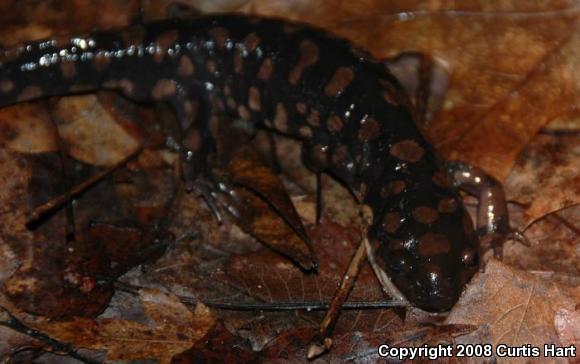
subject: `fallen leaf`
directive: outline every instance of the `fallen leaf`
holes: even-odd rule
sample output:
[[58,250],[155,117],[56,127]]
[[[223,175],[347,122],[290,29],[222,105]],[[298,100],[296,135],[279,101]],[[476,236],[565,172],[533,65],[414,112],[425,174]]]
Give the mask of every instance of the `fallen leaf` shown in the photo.
[[255,363],[259,355],[252,351],[248,342],[242,338],[231,334],[221,323],[218,323],[200,340],[189,350],[175,356],[172,361],[173,364],[202,363],[222,363],[226,364],[233,363],[239,364],[250,363]]
[[[561,346],[555,324],[555,320],[561,310],[574,310],[580,299],[579,292],[558,285],[551,281],[526,272],[516,270],[496,261],[492,260],[487,265],[484,274],[479,274],[475,276],[446,320],[447,324],[465,324],[482,326],[490,332],[486,342],[490,343],[495,347],[500,344],[505,344],[511,346],[523,346],[528,344],[533,346],[543,348],[544,343],[554,343]],[[511,358],[509,362],[529,362],[526,358]],[[469,341],[469,335],[458,339]],[[506,359],[497,358],[500,362]]]
[[233,181],[244,187],[236,190],[243,202],[242,214],[239,223],[244,230],[278,251],[294,260],[305,270],[310,270],[316,267],[316,258],[313,253],[309,237],[282,183],[272,171],[260,162],[254,153],[242,153],[232,160],[230,169]]
[[[577,146],[580,145],[580,136],[573,132],[560,135],[541,134],[536,136],[524,150],[517,163],[506,181],[506,189],[509,193],[508,198],[517,201],[525,206],[525,220],[522,226],[527,226],[531,223],[554,211],[559,211],[580,203],[580,151]],[[538,196],[538,190],[542,192]],[[572,225],[576,225],[573,220]]]
[[155,358],[161,363],[169,363],[174,355],[184,352],[206,335],[215,323],[215,318],[209,309],[202,304],[198,304],[193,312],[181,303],[178,298],[173,295],[154,290],[140,290],[139,295],[145,312],[151,321],[146,323],[115,318],[81,319],[77,318],[70,321],[27,323],[33,327],[60,341],[79,347],[107,351],[106,361],[121,360],[141,360]]
[[580,313],[577,306],[575,310],[561,309],[557,311],[555,318],[554,326],[555,326],[560,342],[565,346],[575,345],[577,348],[580,347]]
[[22,153],[32,153],[51,152],[57,150],[57,144],[55,136],[55,126],[51,123],[45,103],[27,103],[6,108],[0,110],[0,143],[10,150]]
[[82,96],[72,96],[61,98],[57,101],[53,110],[60,137],[63,141],[70,156],[85,163],[97,166],[112,166],[133,153],[140,147],[142,138],[133,122],[135,111],[127,111],[132,105],[125,101],[123,113],[118,111],[113,102],[117,97],[99,98],[95,95],[84,95]]

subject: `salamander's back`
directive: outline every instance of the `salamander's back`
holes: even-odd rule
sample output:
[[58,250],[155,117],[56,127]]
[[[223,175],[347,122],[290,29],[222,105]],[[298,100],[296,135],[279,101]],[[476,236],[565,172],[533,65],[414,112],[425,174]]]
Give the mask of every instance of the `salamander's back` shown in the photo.
[[167,102],[173,106],[183,133],[180,147],[186,179],[192,182],[207,170],[208,155],[214,147],[212,137],[208,131],[206,114],[193,111],[193,101],[198,102],[208,111],[225,113],[303,140],[305,161],[311,169],[327,171],[342,181],[372,209],[374,216],[369,238],[374,242],[387,272],[407,297],[420,307],[435,311],[448,310],[476,269],[473,257],[477,251],[477,239],[458,195],[445,180],[436,153],[415,125],[409,104],[398,83],[382,64],[359,52],[346,41],[309,26],[270,19],[253,18],[237,15],[220,15],[188,20],[171,20],[114,31],[96,32],[84,37],[73,37],[65,41],[50,40],[26,44],[15,51],[4,52],[0,74],[0,107],[26,100],[105,88],[118,89],[131,100]]

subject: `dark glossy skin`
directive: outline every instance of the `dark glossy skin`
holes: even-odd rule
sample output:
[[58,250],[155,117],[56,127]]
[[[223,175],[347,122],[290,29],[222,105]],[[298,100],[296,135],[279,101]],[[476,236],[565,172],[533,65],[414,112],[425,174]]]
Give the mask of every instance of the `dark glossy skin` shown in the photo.
[[[182,155],[186,181],[193,186],[207,173],[207,158],[215,147],[207,126],[208,115],[212,112],[222,112],[303,140],[305,161],[309,167],[326,171],[345,183],[373,212],[374,220],[369,232],[369,238],[385,271],[412,304],[429,311],[446,311],[456,302],[464,287],[477,269],[478,239],[460,199],[448,181],[443,167],[435,152],[416,127],[406,97],[396,81],[383,65],[352,47],[350,43],[308,26],[274,20],[227,15],[206,17],[188,21],[167,21],[116,32],[99,32],[61,45],[51,41],[31,43],[0,57],[0,107],[43,97],[105,88],[118,89],[128,98],[139,101],[166,101],[174,107],[184,138],[174,144]],[[193,104],[198,101],[200,106],[195,114]]]

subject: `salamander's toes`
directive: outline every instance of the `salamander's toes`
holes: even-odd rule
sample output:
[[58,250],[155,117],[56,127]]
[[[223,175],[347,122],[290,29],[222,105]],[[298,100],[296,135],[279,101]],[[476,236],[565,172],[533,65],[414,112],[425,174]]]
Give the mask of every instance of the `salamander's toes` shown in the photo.
[[512,239],[523,245],[527,247],[531,247],[531,242],[521,231],[514,229],[505,237],[508,239]]
[[240,201],[233,187],[228,183],[215,177],[209,173],[205,173],[199,175],[194,181],[186,181],[185,185],[188,192],[193,191],[203,199],[212,213],[213,213],[219,224],[222,224],[224,219],[224,212],[230,213],[236,219],[240,217]]
[[530,242],[523,233],[515,229],[511,229],[506,232],[498,232],[483,234],[480,236],[481,250],[484,254],[490,250],[493,252],[493,256],[498,260],[503,260],[503,245],[506,240],[513,240],[525,246],[529,247],[531,246]]

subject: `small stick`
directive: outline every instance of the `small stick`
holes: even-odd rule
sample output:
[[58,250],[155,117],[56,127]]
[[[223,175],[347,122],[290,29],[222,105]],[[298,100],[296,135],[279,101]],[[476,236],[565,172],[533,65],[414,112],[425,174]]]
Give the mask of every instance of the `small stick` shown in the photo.
[[[215,309],[239,311],[295,311],[299,310],[316,311],[328,310],[330,306],[330,302],[322,301],[289,301],[267,302],[254,302],[250,303],[229,301],[225,300],[217,300],[199,299],[192,297],[177,295],[181,302],[189,306],[194,306],[200,303]],[[405,303],[398,300],[386,300],[382,301],[350,301],[343,303],[342,309],[354,310],[373,309],[381,309],[407,307]],[[116,289],[136,295],[138,290],[142,289],[143,287],[133,285],[120,281],[116,281],[115,284]]]
[[[20,321],[4,307],[0,306],[0,313],[4,312],[3,316],[7,316],[8,320],[0,320],[0,326],[6,327],[40,341],[52,348],[56,354],[63,353],[84,363],[91,364],[99,364],[102,362],[85,356],[78,353],[74,347],[66,343],[64,343],[52,338],[46,334],[37,330],[30,328]],[[49,351],[45,350],[43,351],[47,352]]]
[[26,222],[27,226],[33,225],[44,216],[48,213],[60,207],[68,202],[68,201],[82,193],[117,169],[121,167],[140,153],[142,149],[141,147],[114,165],[99,172],[74,187],[68,191],[51,199],[45,203],[35,208],[29,215]]
[[343,277],[340,285],[319,328],[319,333],[313,339],[313,341],[308,350],[307,359],[313,359],[319,356],[331,348],[332,344],[332,340],[330,334],[338,318],[341,308],[351,291],[362,265],[365,261],[366,251],[366,230],[365,237],[361,239],[356,252],[351,260],[348,268]]

